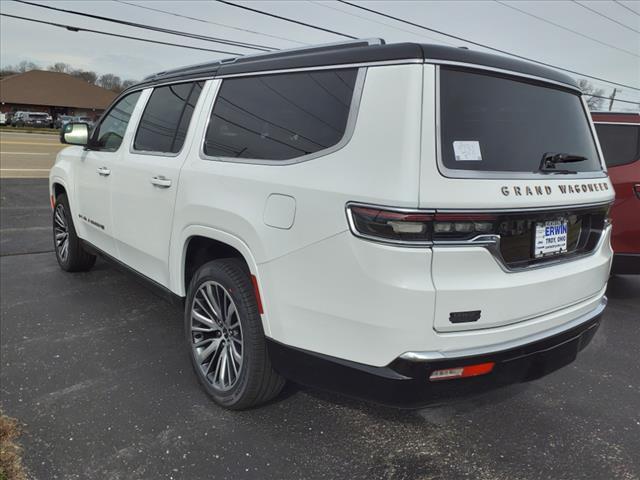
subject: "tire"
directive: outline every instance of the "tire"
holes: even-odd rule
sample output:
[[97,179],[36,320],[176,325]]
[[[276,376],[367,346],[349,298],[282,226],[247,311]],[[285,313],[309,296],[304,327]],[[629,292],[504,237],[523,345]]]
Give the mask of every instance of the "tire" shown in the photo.
[[280,393],[286,381],[272,367],[268,353],[262,324],[251,280],[246,265],[242,260],[231,258],[212,261],[200,266],[189,285],[184,317],[186,340],[193,368],[202,386],[217,404],[231,410],[241,410],[257,406],[272,399]]
[[92,268],[96,260],[96,256],[86,251],[76,233],[72,218],[67,195],[63,193],[57,196],[53,212],[53,235],[54,247],[58,263],[63,270],[70,272],[86,271]]

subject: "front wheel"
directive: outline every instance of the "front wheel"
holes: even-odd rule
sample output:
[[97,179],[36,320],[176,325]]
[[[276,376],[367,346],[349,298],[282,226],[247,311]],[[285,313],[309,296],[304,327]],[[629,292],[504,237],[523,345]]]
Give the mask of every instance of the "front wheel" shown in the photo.
[[273,370],[268,354],[261,320],[252,284],[244,263],[237,258],[210,261],[200,267],[190,283],[185,308],[185,333],[193,367],[200,383],[217,404],[229,409],[238,410],[257,406],[275,397],[281,391],[285,380]]
[[85,250],[76,232],[70,212],[68,199],[66,194],[60,194],[56,199],[53,214],[53,227],[54,245],[57,261],[62,269],[69,272],[84,271],[91,269],[95,263],[97,257]]

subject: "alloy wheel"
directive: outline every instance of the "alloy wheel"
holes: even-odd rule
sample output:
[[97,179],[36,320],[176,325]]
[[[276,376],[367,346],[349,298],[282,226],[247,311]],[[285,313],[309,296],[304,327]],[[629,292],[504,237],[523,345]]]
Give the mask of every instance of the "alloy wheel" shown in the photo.
[[240,376],[243,360],[243,337],[238,310],[228,291],[219,283],[212,281],[205,281],[198,289],[194,297],[191,307],[191,344],[195,360],[201,372],[208,383],[219,390],[226,391],[232,388],[237,382]]
[[62,262],[66,262],[68,256],[69,242],[69,235],[67,219],[65,209],[63,204],[59,203],[55,208],[54,215],[54,226],[55,244],[57,252]]

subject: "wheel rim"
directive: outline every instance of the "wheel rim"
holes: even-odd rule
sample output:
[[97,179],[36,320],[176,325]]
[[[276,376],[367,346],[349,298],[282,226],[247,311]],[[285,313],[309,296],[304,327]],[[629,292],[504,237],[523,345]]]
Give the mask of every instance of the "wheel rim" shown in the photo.
[[68,232],[68,226],[65,209],[63,204],[59,204],[55,207],[54,216],[54,230],[56,250],[60,258],[64,262],[67,260],[69,243]]
[[240,376],[243,362],[243,337],[239,314],[235,304],[227,290],[217,282],[207,281],[198,288],[191,306],[190,337],[194,358],[202,374],[208,383],[217,389],[223,391],[231,389],[237,382]]

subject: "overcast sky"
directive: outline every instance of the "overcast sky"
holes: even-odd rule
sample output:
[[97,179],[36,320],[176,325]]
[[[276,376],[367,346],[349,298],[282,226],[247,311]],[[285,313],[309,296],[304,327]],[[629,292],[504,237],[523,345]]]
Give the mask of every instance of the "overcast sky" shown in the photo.
[[[584,0],[579,3],[572,1],[364,1],[361,5],[455,35],[544,62],[640,88],[640,1],[594,1]],[[0,60],[3,66],[26,60],[45,66],[58,61],[69,63],[75,67],[137,79],[158,71],[216,59],[227,55],[170,46],[163,46],[83,32],[74,33],[60,28],[2,17],[0,27]],[[289,23],[210,0],[190,1],[146,1],[126,0],[130,5],[113,0],[47,1],[48,5],[150,25],[277,48],[293,48],[309,44],[336,42],[344,39],[336,35]],[[251,7],[360,37],[383,37],[388,43],[411,41],[460,46],[464,43],[334,1],[263,1],[241,2]],[[0,0],[0,12],[138,37],[245,54],[258,53],[254,50],[228,46],[130,27],[70,14],[56,12],[7,0]],[[640,92],[623,87],[617,97],[640,102]],[[158,9],[196,18],[200,21],[149,10],[139,6]],[[591,81],[609,96],[614,86]],[[616,103],[615,109],[637,106]],[[252,30],[261,34],[236,30],[230,27]]]

